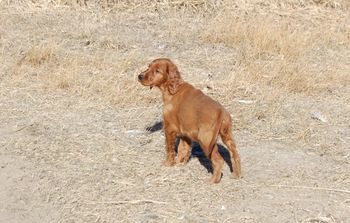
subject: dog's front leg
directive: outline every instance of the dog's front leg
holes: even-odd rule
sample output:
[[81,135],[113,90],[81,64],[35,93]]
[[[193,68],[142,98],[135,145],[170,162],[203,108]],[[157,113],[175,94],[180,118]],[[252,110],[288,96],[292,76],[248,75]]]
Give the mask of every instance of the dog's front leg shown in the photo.
[[171,166],[175,165],[175,145],[176,135],[177,135],[175,131],[166,130],[165,128],[166,145],[167,157],[164,163],[165,166]]

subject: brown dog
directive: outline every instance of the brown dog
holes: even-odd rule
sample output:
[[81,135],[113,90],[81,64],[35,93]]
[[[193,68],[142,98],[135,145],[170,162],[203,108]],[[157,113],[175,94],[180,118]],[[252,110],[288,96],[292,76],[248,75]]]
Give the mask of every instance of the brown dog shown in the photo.
[[178,157],[176,163],[185,164],[189,159],[191,152],[191,142],[194,141],[198,142],[207,157],[211,160],[213,168],[213,176],[211,180],[212,183],[218,183],[221,179],[221,171],[224,163],[224,159],[219,152],[216,142],[219,134],[230,153],[231,160],[234,165],[235,178],[240,178],[241,172],[240,160],[232,134],[231,119],[230,115],[220,104],[204,94],[182,79],[178,70],[174,63],[168,59],[164,58],[160,58],[151,62],[147,70],[137,76],[142,85],[152,87],[156,86],[161,90],[164,104],[163,110],[164,128],[166,138],[167,160],[163,163],[167,166],[171,166],[175,164],[175,143],[176,137],[180,138]]

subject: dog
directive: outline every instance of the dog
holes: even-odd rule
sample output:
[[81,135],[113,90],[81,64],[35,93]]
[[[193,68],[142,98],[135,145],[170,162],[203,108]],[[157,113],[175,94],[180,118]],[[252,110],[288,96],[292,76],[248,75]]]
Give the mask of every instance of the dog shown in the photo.
[[[217,140],[219,135],[223,142],[227,147],[231,158],[233,171],[232,176],[237,179],[241,177],[241,164],[232,133],[231,117],[229,113],[222,105],[188,83],[183,80],[177,67],[169,58],[159,58],[154,60],[149,64],[148,69],[142,72],[138,76],[138,81],[143,85],[151,88],[156,87],[160,89],[164,105],[163,108],[163,122],[166,141],[166,149],[167,157],[164,163],[165,166],[172,166],[176,164],[185,165],[188,161],[191,154],[191,145],[192,141],[198,142],[204,153],[211,161],[213,169],[213,175],[211,179],[211,183],[219,183],[221,179],[222,171],[224,160],[218,149]],[[177,136],[180,140],[176,162],[175,160],[176,152],[175,143]]]

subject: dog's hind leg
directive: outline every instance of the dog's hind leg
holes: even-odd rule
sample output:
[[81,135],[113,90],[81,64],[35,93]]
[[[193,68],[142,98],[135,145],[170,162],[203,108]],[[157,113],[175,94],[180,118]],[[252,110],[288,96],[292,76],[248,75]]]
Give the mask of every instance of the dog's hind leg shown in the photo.
[[220,153],[219,153],[217,144],[215,144],[211,154],[210,157],[211,162],[213,167],[213,175],[211,179],[211,183],[219,183],[221,179],[222,174],[222,170],[224,162],[224,160]]
[[[241,164],[239,155],[237,151],[236,147],[232,133],[231,121],[230,116],[228,119],[224,119],[221,127],[219,133],[221,138],[223,142],[227,147],[230,154],[232,165],[233,170],[235,175],[232,176],[237,179],[241,177]],[[234,167],[233,165],[234,162]]]

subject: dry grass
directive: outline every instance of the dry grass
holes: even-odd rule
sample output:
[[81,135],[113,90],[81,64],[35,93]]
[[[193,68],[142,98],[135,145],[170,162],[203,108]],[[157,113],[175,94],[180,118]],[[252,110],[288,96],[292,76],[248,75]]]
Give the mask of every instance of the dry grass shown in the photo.
[[244,68],[243,76],[235,77],[234,81],[241,80],[251,83],[261,83],[278,86],[294,92],[299,92],[324,89],[330,86],[333,87],[338,84],[350,81],[349,76],[345,70],[340,71],[336,65],[325,70],[314,68],[318,66],[319,60],[327,60],[331,63],[335,62],[330,54],[325,57],[324,51],[331,50],[335,50],[339,48],[349,48],[350,44],[349,32],[350,28],[348,14],[342,15],[337,19],[334,19],[335,14],[326,15],[312,14],[318,9],[311,9],[303,12],[295,11],[285,13],[281,10],[276,13],[272,11],[266,15],[263,13],[249,12],[241,18],[231,11],[233,10],[228,10],[218,15],[207,27],[202,36],[203,41],[213,43],[222,43],[235,49],[239,52],[237,63]]
[[348,8],[350,3],[346,0],[270,0],[266,1],[256,0],[251,1],[243,0],[232,1],[224,0],[190,0],[186,1],[182,0],[152,0],[148,1],[130,0],[50,0],[52,1],[44,0],[33,0],[29,2],[20,0],[7,0],[4,4],[22,4],[41,7],[63,6],[78,7],[100,7],[109,10],[133,10],[137,8],[168,9],[172,8],[179,9],[189,9],[198,11],[201,10],[212,10],[216,8],[220,8],[222,6],[230,6],[235,5],[245,9],[247,5],[252,6],[259,6],[264,7],[268,6],[286,8],[299,8],[313,6],[319,6],[333,8]]
[[221,0],[208,1],[210,0],[191,0],[187,1],[179,0],[164,0],[158,1],[154,0],[150,1],[128,0],[121,1],[119,0],[95,0],[91,1],[87,0],[50,0],[52,1],[44,0],[35,0],[29,1],[13,0],[9,0],[4,3],[10,5],[25,5],[31,7],[38,7],[42,8],[59,7],[90,8],[100,9],[108,11],[133,11],[141,9],[144,10],[146,9],[152,11],[166,11],[170,9],[190,11],[207,11],[212,10],[216,8],[220,5]]
[[[125,72],[132,66],[136,66],[131,64],[132,58],[127,58],[111,63],[105,63],[104,58],[92,56],[71,55],[67,54],[57,56],[53,60],[54,54],[51,47],[46,48],[40,47],[40,50],[29,50],[22,61],[14,68],[15,72],[19,75],[19,79],[15,79],[14,82],[22,83],[27,79],[32,85],[45,90],[61,89],[70,91],[82,96],[94,96],[102,97],[114,104],[120,106],[133,106],[132,102],[134,99],[136,104],[141,99],[136,87],[137,83],[134,75],[129,75]],[[28,80],[31,77],[35,78]],[[65,51],[61,49],[59,51]]]
[[[221,102],[237,115],[235,119],[236,129],[240,130],[249,129],[260,137],[285,137],[292,134],[292,138],[306,141],[311,137],[309,124],[304,123],[310,114],[303,114],[303,118],[292,116],[289,120],[285,120],[289,112],[284,108],[289,100],[325,94],[337,88],[349,84],[350,78],[348,74],[350,41],[349,15],[347,1],[260,1],[240,1],[157,1],[143,2],[133,1],[86,1],[87,5],[70,1],[50,1],[14,2],[8,1],[5,5],[4,12],[14,15],[16,19],[2,18],[9,27],[4,26],[9,32],[1,36],[5,71],[7,80],[15,86],[39,89],[49,92],[57,90],[64,91],[87,98],[96,98],[104,100],[119,108],[133,108],[139,106],[156,106],[160,104],[158,91],[147,91],[137,83],[136,76],[152,58],[159,56],[172,57],[178,64],[186,80],[201,88],[212,87],[207,93]],[[57,20],[51,20],[41,14],[33,20],[25,10],[35,13],[45,10]],[[10,27],[16,22],[27,32],[36,34],[24,37]],[[249,106],[240,106],[234,103],[238,98],[248,98],[255,102]],[[288,124],[294,126],[284,132],[275,130]],[[215,74],[213,79],[204,80],[208,72]],[[42,21],[47,22],[44,30]]]
[[36,46],[30,49],[29,50],[29,51],[25,53],[24,57],[19,61],[19,65],[23,64],[21,63],[26,63],[31,65],[34,66],[38,66],[46,62],[49,62],[54,59],[55,53],[55,46],[49,45],[39,45],[41,46]]
[[[3,213],[19,217],[18,222],[40,222],[47,215],[47,222],[105,222],[125,221],[131,222],[298,222],[322,219],[345,222],[349,219],[347,194],[349,186],[350,88],[349,78],[350,54],[349,1],[345,0],[190,0],[130,1],[8,0],[0,2],[0,136],[1,158],[12,157],[14,161],[1,163],[6,183],[13,181],[4,191],[6,203],[0,203],[0,219]],[[205,183],[209,175],[195,157],[186,167],[164,168],[159,165],[164,157],[164,135],[160,132],[144,134],[145,127],[161,120],[161,96],[156,89],[150,90],[139,85],[136,77],[153,58],[168,56],[177,64],[185,80],[204,90],[228,109],[233,117],[234,132],[244,168],[244,178],[240,181],[230,181],[227,168],[221,185],[213,186]],[[326,117],[327,123],[311,117],[315,111]],[[19,156],[31,163],[19,167]],[[36,214],[38,220],[27,217]]]

